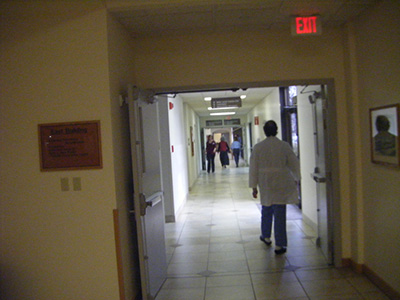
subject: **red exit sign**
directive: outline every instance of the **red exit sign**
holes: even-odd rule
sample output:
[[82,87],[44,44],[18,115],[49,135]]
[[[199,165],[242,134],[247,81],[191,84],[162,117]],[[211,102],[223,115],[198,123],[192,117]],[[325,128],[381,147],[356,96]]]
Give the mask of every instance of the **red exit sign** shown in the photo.
[[322,31],[321,28],[321,23],[320,16],[295,16],[297,17],[292,17],[291,25],[291,29],[292,35],[298,36],[305,35],[320,35]]

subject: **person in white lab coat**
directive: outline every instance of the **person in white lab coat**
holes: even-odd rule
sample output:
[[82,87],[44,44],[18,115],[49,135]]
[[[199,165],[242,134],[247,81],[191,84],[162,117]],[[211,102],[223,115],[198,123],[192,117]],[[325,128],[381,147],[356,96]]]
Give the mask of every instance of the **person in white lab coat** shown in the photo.
[[286,252],[287,243],[286,224],[286,205],[298,203],[299,200],[298,195],[297,183],[300,179],[300,171],[299,160],[288,143],[280,140],[276,136],[278,128],[276,123],[272,120],[265,122],[264,131],[267,138],[255,145],[252,152],[250,160],[249,179],[249,187],[253,189],[253,197],[257,198],[259,187],[260,193],[260,201],[262,206],[261,217],[261,234],[260,239],[269,246],[272,244],[271,237],[272,222],[274,222],[275,254],[282,254]]

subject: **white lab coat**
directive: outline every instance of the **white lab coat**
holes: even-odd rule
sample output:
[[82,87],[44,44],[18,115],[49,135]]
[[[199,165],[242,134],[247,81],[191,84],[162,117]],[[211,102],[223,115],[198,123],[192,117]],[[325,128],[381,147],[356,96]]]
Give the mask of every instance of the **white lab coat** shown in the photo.
[[297,185],[296,181],[300,181],[300,169],[299,160],[288,143],[281,140],[274,136],[270,136],[254,146],[250,159],[249,182],[249,187],[254,188],[258,187],[260,192],[260,201],[262,205],[267,206],[274,204],[294,204],[299,202],[298,195]]

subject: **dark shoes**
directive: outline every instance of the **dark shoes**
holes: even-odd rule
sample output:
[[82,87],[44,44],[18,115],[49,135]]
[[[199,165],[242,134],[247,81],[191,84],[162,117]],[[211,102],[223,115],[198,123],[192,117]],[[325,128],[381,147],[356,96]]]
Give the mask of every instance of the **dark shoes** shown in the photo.
[[[276,247],[275,251],[274,251],[276,255],[278,255],[286,253],[287,250],[286,247],[276,246]],[[260,240],[268,246],[271,246],[272,242],[269,238],[265,238],[261,236],[260,235]]]
[[281,247],[277,249],[275,249],[275,254],[279,255],[282,254],[286,253],[286,251],[287,251],[285,247]]
[[272,242],[268,239],[264,238],[261,236],[260,235],[260,240],[266,244],[267,246],[271,246]]

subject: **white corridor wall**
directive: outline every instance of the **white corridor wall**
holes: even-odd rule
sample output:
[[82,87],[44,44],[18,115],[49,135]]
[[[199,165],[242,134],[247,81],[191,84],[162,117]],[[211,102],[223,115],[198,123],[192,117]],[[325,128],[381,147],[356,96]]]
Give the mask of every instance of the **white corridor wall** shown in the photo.
[[188,171],[186,139],[184,115],[184,108],[182,99],[178,95],[174,98],[169,98],[169,110],[168,108],[169,124],[170,147],[171,157],[172,183],[173,189],[173,200],[165,203],[165,213],[167,222],[174,222],[179,212],[185,205],[188,195],[189,188]]

